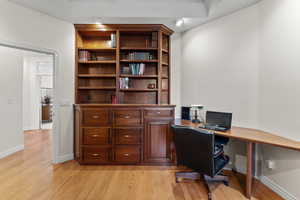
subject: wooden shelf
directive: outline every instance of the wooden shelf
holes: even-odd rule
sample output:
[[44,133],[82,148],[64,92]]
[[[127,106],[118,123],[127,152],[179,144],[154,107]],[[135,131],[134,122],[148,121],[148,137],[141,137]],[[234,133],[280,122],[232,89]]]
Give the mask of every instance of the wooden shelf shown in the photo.
[[122,47],[119,49],[124,50],[158,50],[158,48],[146,47]]
[[78,87],[78,89],[83,90],[114,90],[117,88],[115,87],[103,87],[89,86],[84,86],[86,87],[80,86],[82,87]]
[[116,51],[116,48],[78,48],[78,50],[83,50],[95,52],[103,52],[108,51],[108,52],[112,51]]
[[80,61],[77,63],[84,64],[107,64],[116,63],[116,61],[114,60],[104,60],[100,61]]
[[133,75],[125,74],[121,74],[120,77],[136,78],[156,78],[159,76],[157,75]]
[[138,89],[131,88],[127,89],[120,89],[120,91],[125,92],[155,92],[159,90],[157,89]]
[[162,61],[162,65],[168,66],[170,64],[163,62]]
[[166,76],[162,76],[162,79],[168,79],[170,77]]
[[159,61],[157,60],[120,60],[120,62],[136,63],[155,63]]
[[104,78],[108,77],[108,78],[112,77],[110,78],[115,78],[116,76],[116,74],[79,74],[78,77],[81,78]]

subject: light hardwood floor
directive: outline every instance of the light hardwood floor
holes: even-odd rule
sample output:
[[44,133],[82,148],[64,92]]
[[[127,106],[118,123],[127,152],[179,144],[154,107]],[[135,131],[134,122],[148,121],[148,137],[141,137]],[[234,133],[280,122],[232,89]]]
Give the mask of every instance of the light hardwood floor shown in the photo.
[[[174,172],[179,169],[174,167],[134,166],[80,166],[74,161],[70,161],[63,164],[51,165],[51,138],[48,131],[30,131],[25,133],[25,150],[0,160],[0,199],[3,200],[207,200],[207,192],[202,182],[187,182],[176,184],[174,178]],[[230,173],[230,188],[220,184],[213,185],[214,189],[213,195],[215,200],[241,200],[246,199],[242,194],[242,188],[234,174]],[[270,200],[283,200],[270,190],[260,184],[256,183],[254,197],[251,199]]]

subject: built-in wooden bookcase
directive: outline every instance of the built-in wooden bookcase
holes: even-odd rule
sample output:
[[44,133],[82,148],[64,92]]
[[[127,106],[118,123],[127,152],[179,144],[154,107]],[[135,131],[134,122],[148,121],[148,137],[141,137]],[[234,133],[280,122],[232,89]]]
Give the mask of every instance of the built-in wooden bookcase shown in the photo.
[[173,31],[162,25],[75,25],[76,31],[76,103],[80,104],[170,104],[170,36]]
[[174,122],[174,105],[170,105],[170,36],[173,31],[162,25],[148,25],[75,25],[76,31],[76,93],[74,146],[75,159],[81,164],[118,164],[165,165],[173,165],[175,160],[175,153],[170,125]]

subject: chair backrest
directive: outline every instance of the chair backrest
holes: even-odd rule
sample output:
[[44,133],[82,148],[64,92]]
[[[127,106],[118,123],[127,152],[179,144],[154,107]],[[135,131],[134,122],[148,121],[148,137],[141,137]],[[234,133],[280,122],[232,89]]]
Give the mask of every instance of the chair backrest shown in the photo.
[[205,174],[210,176],[214,176],[214,133],[210,131],[200,129],[196,129],[189,127],[179,126],[173,125],[172,128],[174,135],[174,139],[177,157],[177,161],[178,165],[183,165],[188,167],[200,173]]

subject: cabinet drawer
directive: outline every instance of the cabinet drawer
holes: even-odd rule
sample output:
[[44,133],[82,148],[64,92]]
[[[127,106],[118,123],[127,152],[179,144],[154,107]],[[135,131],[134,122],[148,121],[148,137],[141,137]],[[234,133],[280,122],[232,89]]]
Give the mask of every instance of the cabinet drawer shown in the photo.
[[82,119],[83,125],[88,126],[102,126],[109,125],[109,111],[104,109],[102,111],[102,109],[100,110],[83,110]]
[[101,147],[84,147],[83,150],[83,161],[87,163],[93,163],[97,164],[97,163],[101,164],[105,163],[109,163],[110,160],[111,148]]
[[116,162],[131,163],[136,163],[140,162],[140,157],[141,155],[140,150],[140,146],[116,146],[115,149],[115,160]]
[[139,110],[117,110],[119,111],[114,111],[114,124],[117,126],[140,126],[142,122],[141,117],[141,111]]
[[173,117],[173,109],[145,109],[145,116],[148,117]]
[[110,129],[108,128],[83,128],[83,144],[88,145],[95,145],[100,144],[98,145],[105,144],[109,144],[110,142]]
[[118,144],[140,144],[141,142],[141,135],[142,129],[136,128],[130,128],[126,129],[118,128],[120,129],[115,129],[115,143]]

